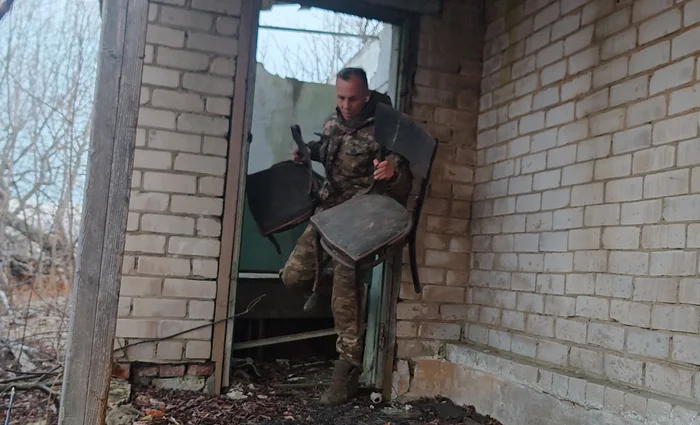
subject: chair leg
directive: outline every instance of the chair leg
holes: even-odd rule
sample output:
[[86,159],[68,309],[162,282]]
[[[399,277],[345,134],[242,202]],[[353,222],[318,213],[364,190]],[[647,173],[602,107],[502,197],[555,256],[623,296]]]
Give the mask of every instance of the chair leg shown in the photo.
[[419,277],[418,268],[416,258],[416,234],[412,233],[409,238],[409,249],[410,265],[413,282],[415,292],[420,294],[422,289]]
[[312,293],[306,302],[303,309],[306,313],[314,310],[318,303],[320,297],[318,293],[318,288],[323,267],[328,263],[323,261],[323,249],[320,242],[321,237],[319,233],[317,232],[315,240],[315,278]]

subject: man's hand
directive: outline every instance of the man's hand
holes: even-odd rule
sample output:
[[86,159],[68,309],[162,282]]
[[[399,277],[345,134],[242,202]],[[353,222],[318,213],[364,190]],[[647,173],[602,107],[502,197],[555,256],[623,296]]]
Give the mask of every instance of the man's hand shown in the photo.
[[375,159],[374,162],[375,169],[374,174],[374,180],[388,180],[392,178],[394,174],[394,170],[392,166],[389,162],[385,160],[380,163],[379,161]]
[[299,153],[297,148],[296,146],[293,150],[292,155],[294,161],[297,162],[302,162],[302,158]]

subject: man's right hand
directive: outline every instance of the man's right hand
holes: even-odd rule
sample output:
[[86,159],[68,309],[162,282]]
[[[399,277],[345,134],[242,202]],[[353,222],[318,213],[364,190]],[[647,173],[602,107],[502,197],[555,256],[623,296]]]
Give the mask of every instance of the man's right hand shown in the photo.
[[297,162],[302,162],[302,158],[299,153],[297,148],[296,146],[293,150],[292,155],[294,161]]

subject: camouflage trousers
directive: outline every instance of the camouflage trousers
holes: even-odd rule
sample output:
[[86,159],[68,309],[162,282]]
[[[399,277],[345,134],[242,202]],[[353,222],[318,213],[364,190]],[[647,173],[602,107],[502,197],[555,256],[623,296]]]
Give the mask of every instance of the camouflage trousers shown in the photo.
[[[341,359],[346,360],[361,368],[364,348],[364,286],[356,281],[354,270],[335,262],[332,285],[331,306],[338,338],[336,344],[336,349]],[[293,287],[306,291],[311,291],[315,277],[316,261],[316,233],[310,224],[299,238],[295,247],[286,263],[282,273],[282,280],[286,286]]]

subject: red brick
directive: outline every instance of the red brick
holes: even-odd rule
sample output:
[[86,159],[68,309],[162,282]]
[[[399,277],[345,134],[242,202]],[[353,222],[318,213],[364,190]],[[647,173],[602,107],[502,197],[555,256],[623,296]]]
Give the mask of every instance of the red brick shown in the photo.
[[428,232],[454,234],[463,234],[467,233],[469,222],[468,220],[450,218],[435,216],[427,216],[427,228]]
[[426,250],[425,265],[429,267],[443,267],[454,270],[467,270],[469,267],[468,261],[469,257],[462,253],[446,252],[431,250]]
[[451,270],[447,272],[447,279],[446,281],[448,286],[465,286],[469,285],[469,272]]
[[[421,284],[440,284],[444,282],[445,272],[443,269],[438,269],[422,267],[419,267],[418,270],[419,277]],[[402,281],[408,282],[412,282],[412,277],[411,270],[409,265],[405,265],[402,269]]]
[[187,375],[198,376],[211,376],[214,371],[214,364],[190,364],[187,368]]
[[436,107],[431,105],[425,104],[416,104],[413,109],[410,115],[414,119],[418,121],[424,121],[429,122],[434,121],[435,109]]
[[445,72],[458,72],[460,68],[460,58],[453,55],[441,53],[437,53],[434,51],[423,50],[419,49],[418,56],[418,66]]
[[447,107],[451,107],[455,105],[455,100],[454,93],[446,90],[441,90],[418,86],[413,100],[417,104],[423,104]]
[[452,286],[444,286],[428,285],[423,287],[423,300],[427,301],[460,304],[464,303],[465,297],[465,288]]
[[139,367],[135,369],[135,375],[141,377],[151,377],[158,376],[158,366],[139,366]]
[[[470,200],[473,198],[474,186],[470,184],[454,184],[453,189],[454,199],[465,200]],[[467,204],[466,209],[470,211],[467,213],[455,215],[456,217],[463,218],[467,218],[471,217],[471,211],[470,213],[471,203],[464,203],[460,202],[459,204]],[[453,202],[453,215],[455,210],[454,206],[455,204]],[[459,210],[463,210],[464,205]]]
[[419,125],[434,139],[442,143],[446,143],[452,140],[453,136],[453,131],[449,127],[438,125],[433,122],[427,123],[423,123],[419,122]]
[[130,375],[131,368],[129,364],[122,364],[116,363],[112,365],[112,369],[111,376],[127,380],[129,379]]
[[472,183],[474,175],[474,171],[471,167],[460,165],[449,164],[445,164],[441,166],[442,170],[442,179],[454,181],[462,183]]
[[434,233],[424,233],[421,237],[421,241],[426,248],[441,250],[446,250],[448,249],[450,237],[446,235]]
[[460,218],[469,219],[471,216],[471,203],[463,201],[453,201],[451,209],[451,216],[456,218]]
[[457,101],[457,105],[458,109],[463,110],[470,112],[474,114],[478,113],[479,102],[479,98],[478,93],[472,90],[463,90],[458,94]]
[[[451,184],[444,182],[439,182],[431,181],[430,186],[430,198],[451,198]],[[429,199],[425,199],[424,205],[432,201]]]
[[415,293],[414,287],[412,282],[401,282],[400,292],[399,295],[399,299],[404,300],[420,300],[420,294]]
[[467,142],[466,145],[461,146],[457,147],[454,162],[464,165],[468,165],[474,167],[476,166],[476,161],[477,155],[475,147],[476,143],[476,137],[474,136],[473,138],[466,140],[468,138],[455,140],[456,143],[462,143]]
[[159,377],[175,377],[184,376],[185,372],[185,365],[161,365],[159,368]]
[[411,392],[421,396],[433,396],[448,395],[451,390],[456,369],[456,364],[442,360],[424,359],[420,359],[415,362],[414,377],[411,383]]

